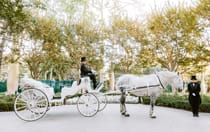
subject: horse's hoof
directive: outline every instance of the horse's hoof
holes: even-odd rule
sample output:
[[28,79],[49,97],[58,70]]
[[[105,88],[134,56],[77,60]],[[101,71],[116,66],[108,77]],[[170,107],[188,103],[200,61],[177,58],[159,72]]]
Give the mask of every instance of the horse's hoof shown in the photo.
[[120,113],[126,117],[127,117],[131,116],[127,113]]
[[151,116],[152,119],[155,119],[157,117],[155,116]]
[[130,117],[130,114],[125,113],[127,114],[123,115],[126,117]]
[[68,99],[64,98],[63,103],[63,105],[66,105],[67,100]]

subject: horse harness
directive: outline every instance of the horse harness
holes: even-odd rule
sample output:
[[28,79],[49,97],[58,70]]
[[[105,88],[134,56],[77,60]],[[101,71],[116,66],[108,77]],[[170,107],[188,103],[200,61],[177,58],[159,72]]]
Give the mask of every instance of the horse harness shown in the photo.
[[159,76],[157,76],[159,75],[155,73],[155,74],[157,77],[160,84],[163,89],[165,89],[165,88],[162,83]]
[[[143,86],[137,87],[132,88],[131,90],[134,90],[146,88],[156,87],[161,86],[164,90],[165,88],[162,83],[159,76],[157,76],[159,75],[155,73],[156,76],[160,84],[155,85],[151,85],[147,84],[147,86]],[[129,89],[128,91],[130,91]]]

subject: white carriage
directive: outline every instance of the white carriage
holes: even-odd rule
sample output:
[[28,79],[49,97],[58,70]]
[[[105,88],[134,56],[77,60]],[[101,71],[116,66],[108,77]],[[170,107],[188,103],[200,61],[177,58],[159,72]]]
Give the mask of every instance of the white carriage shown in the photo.
[[77,81],[74,81],[71,87],[66,87],[62,88],[61,93],[61,98],[59,99],[53,99],[54,93],[54,89],[46,84],[43,83],[29,78],[22,78],[20,82],[20,86],[22,91],[17,96],[15,100],[14,106],[14,110],[17,116],[21,119],[27,121],[34,121],[39,119],[43,117],[50,108],[52,103],[61,102],[65,105],[66,98],[67,96],[76,94],[80,91],[85,91],[84,93],[80,95],[78,99],[76,104],[78,110],[80,114],[86,117],[90,117],[95,115],[98,113],[97,112],[101,111],[106,107],[107,101],[106,95],[100,92],[100,91],[103,87],[103,82],[99,84],[95,90],[93,90],[91,85],[91,81],[88,76],[83,78],[82,77],[79,85]]

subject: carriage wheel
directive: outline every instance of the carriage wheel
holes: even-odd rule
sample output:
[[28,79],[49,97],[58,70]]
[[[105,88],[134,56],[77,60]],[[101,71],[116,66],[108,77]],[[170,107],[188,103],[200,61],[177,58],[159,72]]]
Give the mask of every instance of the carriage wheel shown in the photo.
[[107,100],[107,96],[105,94],[101,93],[97,93],[94,95],[96,95],[98,99],[100,104],[98,112],[99,111],[103,111],[104,110],[106,106],[108,101]]
[[14,110],[17,116],[21,119],[25,121],[34,121],[39,119],[43,117],[46,113],[48,109],[49,103],[48,99],[45,93],[38,89],[35,89],[31,88],[33,89],[28,89],[23,91],[16,97],[14,105]]
[[98,113],[99,107],[99,102],[97,97],[93,94],[89,93],[84,93],[86,94],[81,95],[78,100],[77,103],[77,108],[81,115],[85,116],[86,117],[90,117],[96,115],[97,111]]

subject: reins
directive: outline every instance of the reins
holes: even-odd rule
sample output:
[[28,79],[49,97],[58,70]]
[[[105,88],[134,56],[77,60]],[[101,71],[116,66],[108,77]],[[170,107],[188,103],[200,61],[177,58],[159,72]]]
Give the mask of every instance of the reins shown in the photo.
[[156,72],[155,74],[157,77],[162,88],[165,89],[165,88],[162,83],[160,79],[160,78]]

